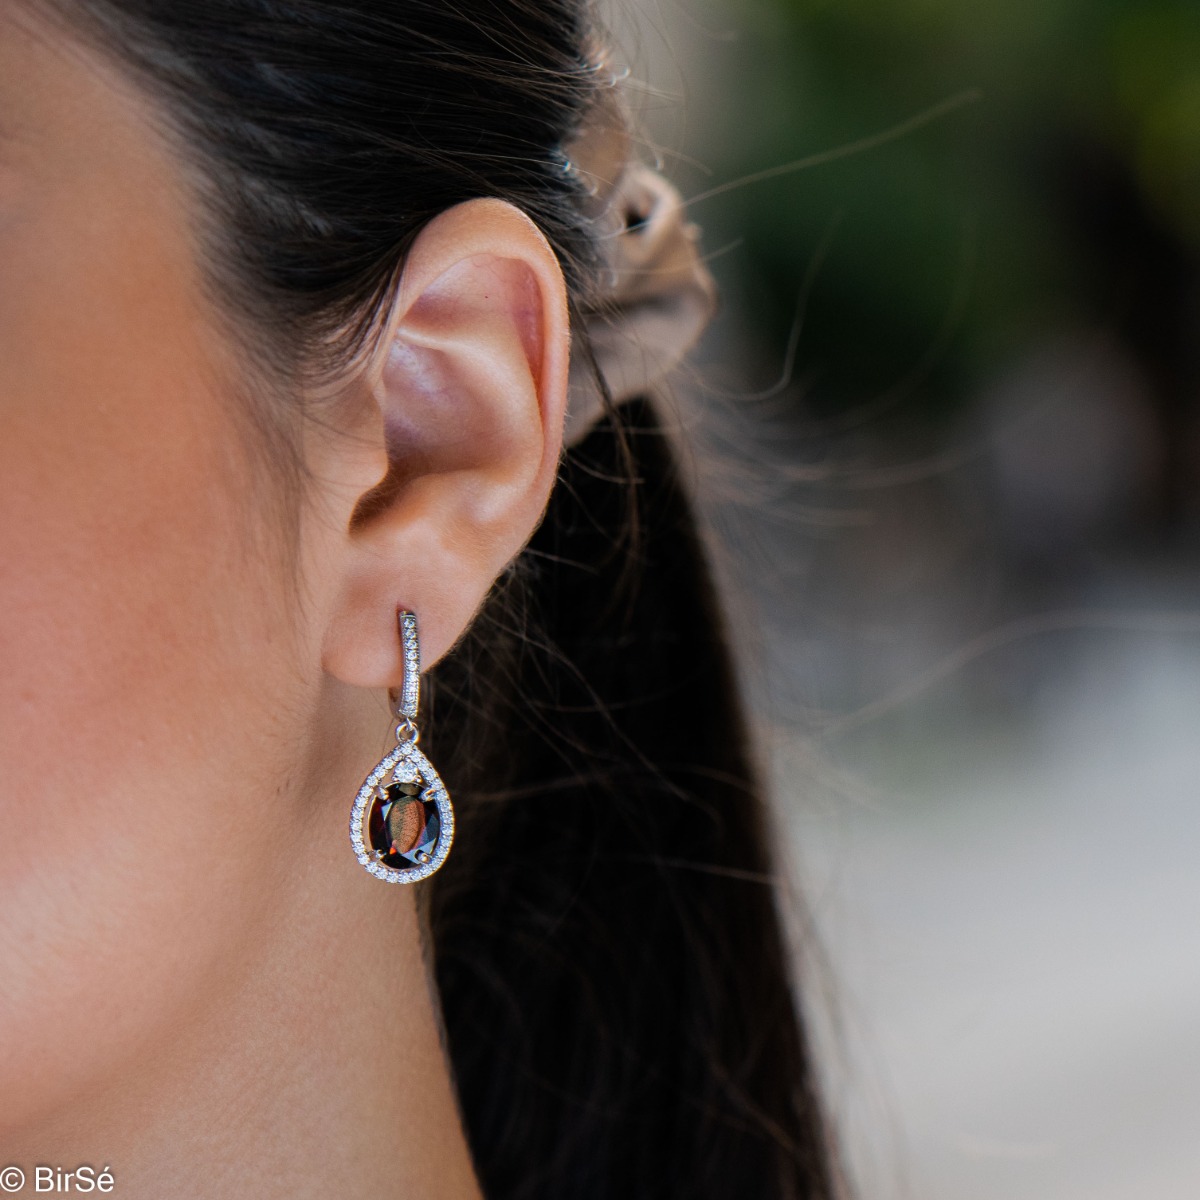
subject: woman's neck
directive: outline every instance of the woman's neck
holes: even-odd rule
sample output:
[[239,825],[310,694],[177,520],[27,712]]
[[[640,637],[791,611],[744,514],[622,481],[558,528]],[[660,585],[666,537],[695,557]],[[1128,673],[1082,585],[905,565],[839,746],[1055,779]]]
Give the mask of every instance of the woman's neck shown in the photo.
[[164,1044],[150,1045],[136,1063],[125,1063],[102,1088],[26,1128],[13,1145],[0,1148],[5,1160],[24,1165],[32,1183],[34,1165],[109,1167],[116,1181],[115,1194],[130,1198],[255,1196],[430,1200],[480,1200],[439,1034],[438,1012],[423,957],[413,891],[380,884],[362,872],[348,851],[343,815],[332,802],[302,832],[309,853],[293,857],[280,885],[276,911],[254,915],[243,949]]

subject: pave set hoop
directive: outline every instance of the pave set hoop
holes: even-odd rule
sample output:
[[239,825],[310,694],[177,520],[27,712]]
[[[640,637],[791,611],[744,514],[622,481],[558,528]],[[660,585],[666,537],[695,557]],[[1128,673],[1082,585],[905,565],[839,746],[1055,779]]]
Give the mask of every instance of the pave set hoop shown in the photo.
[[356,858],[369,873],[385,883],[412,883],[427,878],[443,864],[450,850],[454,832],[454,812],[443,781],[426,756],[417,747],[419,732],[417,722],[420,682],[420,657],[416,615],[403,609],[397,615],[404,662],[404,679],[394,706],[396,746],[372,769],[356,796],[350,817],[350,839]]

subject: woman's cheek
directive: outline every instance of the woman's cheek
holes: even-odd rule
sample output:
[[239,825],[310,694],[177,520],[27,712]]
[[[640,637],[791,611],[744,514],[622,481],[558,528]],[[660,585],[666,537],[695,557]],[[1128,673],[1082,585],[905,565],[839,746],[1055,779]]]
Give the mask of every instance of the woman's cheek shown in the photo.
[[[7,288],[23,284],[23,304],[0,303],[0,1074],[0,1131],[143,1055],[186,1022],[188,1011],[235,966],[246,911],[265,911],[271,791],[282,768],[275,706],[286,702],[290,665],[277,627],[287,581],[277,562],[261,553],[259,488],[240,428],[195,331],[202,326],[187,298],[192,281],[151,229],[95,230],[90,243],[16,246],[0,235]],[[122,263],[122,286],[108,287],[111,261]],[[174,296],[162,281],[174,278],[184,295]],[[72,287],[61,289],[73,253]]]

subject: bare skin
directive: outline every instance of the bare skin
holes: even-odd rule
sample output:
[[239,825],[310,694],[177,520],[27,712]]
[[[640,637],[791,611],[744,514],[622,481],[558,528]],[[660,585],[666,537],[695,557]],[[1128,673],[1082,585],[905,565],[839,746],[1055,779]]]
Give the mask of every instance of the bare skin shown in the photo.
[[427,666],[457,640],[497,574],[533,531],[554,480],[565,404],[568,338],[562,282],[551,250],[527,218],[497,201],[476,201],[446,212],[419,235],[378,352],[346,376],[303,441],[311,481],[297,497],[264,464],[273,452],[246,415],[252,372],[209,303],[192,224],[197,209],[175,151],[157,131],[153,102],[108,63],[0,0],[0,971],[0,1163],[110,1166],[120,1197],[475,1197],[479,1195],[438,1036],[436,1004],[422,960],[412,888],[382,886],[353,861],[345,828],[353,793],[388,744],[387,690],[403,678],[394,614],[401,606],[418,612]]

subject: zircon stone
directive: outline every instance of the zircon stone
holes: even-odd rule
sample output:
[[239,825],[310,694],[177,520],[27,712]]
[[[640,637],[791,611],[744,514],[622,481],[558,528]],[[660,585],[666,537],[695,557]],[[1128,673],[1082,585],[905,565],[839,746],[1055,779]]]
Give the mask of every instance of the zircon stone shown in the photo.
[[441,823],[438,807],[431,793],[426,796],[421,794],[421,784],[415,780],[398,780],[378,789],[372,801],[368,822],[370,843],[380,863],[390,868],[404,868],[428,863],[431,859],[440,833]]

